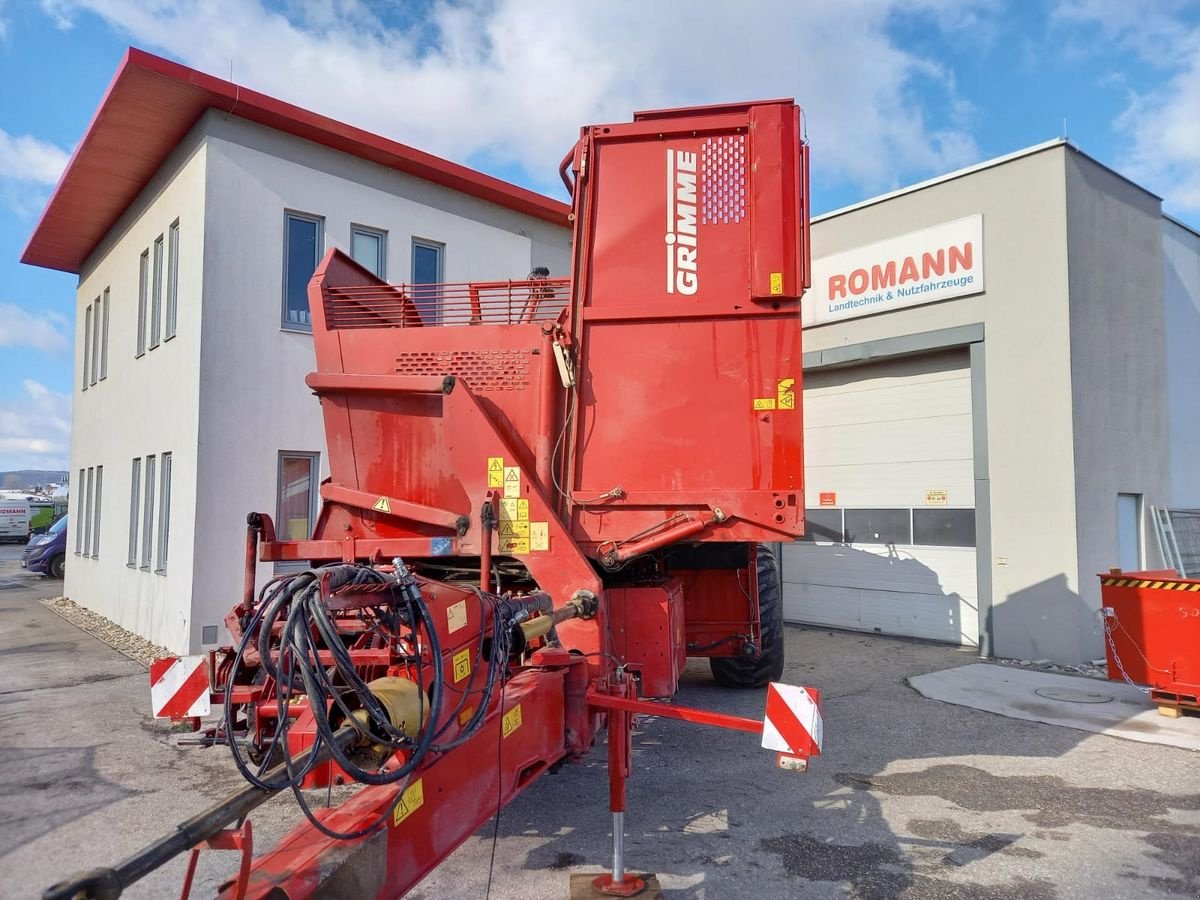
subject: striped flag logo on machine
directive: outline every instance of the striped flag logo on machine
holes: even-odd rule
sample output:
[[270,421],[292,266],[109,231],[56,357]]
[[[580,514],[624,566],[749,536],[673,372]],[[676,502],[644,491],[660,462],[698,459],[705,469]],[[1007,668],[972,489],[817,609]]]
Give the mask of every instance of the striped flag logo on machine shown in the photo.
[[154,717],[175,719],[206,716],[211,712],[208,655],[193,656],[160,658],[151,662],[150,673],[152,710]]
[[770,682],[767,691],[762,741],[762,748],[777,751],[777,765],[782,769],[806,770],[809,757],[820,755],[823,737],[823,721],[820,705],[820,694],[816,689]]

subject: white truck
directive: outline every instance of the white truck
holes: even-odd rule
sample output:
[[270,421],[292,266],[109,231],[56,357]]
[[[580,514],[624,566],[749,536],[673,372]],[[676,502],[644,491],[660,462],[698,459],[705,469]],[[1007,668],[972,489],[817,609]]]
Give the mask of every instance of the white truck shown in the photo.
[[0,541],[13,541],[26,542],[30,535],[31,527],[30,523],[31,513],[30,503],[26,500],[0,499]]

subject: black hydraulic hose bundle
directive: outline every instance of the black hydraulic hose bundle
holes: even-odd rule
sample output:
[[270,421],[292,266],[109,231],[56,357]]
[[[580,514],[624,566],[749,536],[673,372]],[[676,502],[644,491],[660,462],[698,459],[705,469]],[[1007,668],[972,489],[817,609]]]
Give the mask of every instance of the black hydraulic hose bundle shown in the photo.
[[[351,778],[364,784],[383,785],[402,783],[420,766],[432,743],[435,729],[426,726],[418,735],[408,735],[393,727],[386,711],[357,672],[349,652],[320,594],[324,576],[331,589],[386,583],[390,577],[370,567],[338,564],[311,569],[267,584],[239,644],[225,689],[225,726],[234,763],[249,783],[271,792],[291,788],[303,813],[313,826],[329,837],[348,840],[371,834],[385,821],[386,815],[367,828],[345,834],[331,830],[315,816],[301,790],[302,781],[317,764],[331,759]],[[232,738],[235,728],[232,693],[251,641],[257,645],[263,670],[277,685],[277,722],[265,756],[255,772]],[[441,714],[443,691],[443,662],[439,638],[431,614],[413,579],[402,565],[398,567],[399,601],[394,593],[380,593],[381,603],[368,611],[396,637],[407,624],[409,645],[419,660],[416,632],[419,623],[428,641],[433,671],[428,717],[435,722]],[[310,752],[299,766],[288,749],[288,732],[293,723],[288,711],[294,697],[306,695],[318,731]],[[365,742],[409,753],[403,765],[387,771],[371,770],[353,762],[351,744]],[[336,727],[330,716],[340,713],[339,726],[354,731],[358,740],[349,744],[335,740]],[[272,646],[273,626],[287,610],[277,648]],[[277,759],[284,770],[268,782],[263,776]],[[368,725],[351,714],[358,708],[368,711]],[[321,650],[328,651],[333,663],[327,667],[318,657]],[[422,701],[427,691],[420,685]]]
[[[236,652],[225,690],[225,731],[232,736],[235,730],[232,694],[248,646],[256,645],[264,672],[277,683],[277,722],[265,756],[255,771],[231,737],[230,748],[236,766],[249,783],[271,792],[291,788],[302,811],[314,827],[329,837],[350,840],[375,832],[387,819],[390,809],[368,828],[346,833],[332,831],[314,815],[299,786],[318,763],[332,759],[352,780],[373,785],[405,784],[430,751],[445,752],[463,744],[484,724],[497,688],[505,679],[512,643],[512,625],[549,602],[508,599],[475,589],[480,605],[480,637],[469,680],[450,716],[443,716],[446,689],[443,654],[437,628],[417,584],[402,563],[396,567],[400,590],[379,594],[389,599],[364,610],[388,638],[405,637],[411,653],[408,661],[415,671],[423,725],[415,736],[393,727],[386,710],[360,675],[321,594],[323,578],[332,590],[390,582],[390,576],[371,567],[335,564],[275,579],[263,589]],[[306,697],[316,725],[316,738],[303,763],[291,760],[288,733],[293,721],[287,710],[297,695]],[[353,759],[353,744],[333,740],[338,727],[354,729],[361,743],[407,753],[404,763],[389,770],[364,768]],[[467,723],[458,723],[458,716],[473,693],[481,670],[487,673],[477,704]],[[437,743],[455,723],[462,725],[460,733],[448,741]],[[273,646],[274,625],[283,618],[278,644]],[[365,723],[352,714],[360,708],[369,714]],[[333,665],[321,663],[319,652],[327,651]],[[425,639],[428,654],[422,652],[417,629]],[[279,774],[268,780],[267,769]],[[272,764],[283,762],[283,773]],[[426,685],[426,668],[433,670]],[[428,695],[428,716],[423,705]]]
[[[123,890],[172,859],[216,834],[280,791],[291,788],[307,820],[329,838],[351,840],[374,834],[390,817],[410,778],[428,754],[449,751],[472,737],[485,722],[498,686],[503,689],[518,624],[535,612],[550,613],[549,598],[542,594],[514,599],[474,589],[480,604],[480,635],[471,674],[451,715],[443,717],[445,686],[442,648],[433,617],[413,577],[399,560],[394,576],[367,566],[337,564],[279,576],[264,584],[252,611],[247,611],[244,630],[225,684],[223,731],[238,769],[249,784],[114,867],[79,874],[46,890],[44,900],[118,897]],[[421,700],[418,734],[408,734],[392,725],[388,713],[357,672],[348,648],[322,597],[322,579],[332,589],[359,586],[374,588],[382,601],[363,610],[390,640],[406,640]],[[316,766],[333,761],[353,779],[373,785],[400,784],[393,805],[369,826],[347,834],[333,831],[315,816],[301,790],[303,780]],[[238,745],[233,693],[250,647],[258,648],[263,675],[275,681],[278,719],[260,764],[251,764]],[[289,705],[300,696],[306,697],[318,729],[314,743],[294,757],[288,749]],[[404,763],[390,770],[365,768],[354,762],[353,749],[365,743],[406,752]],[[480,695],[474,711],[455,738],[436,743],[457,720],[469,696]],[[271,640],[279,619],[284,619],[277,645]],[[321,663],[319,652],[328,651],[331,664]],[[475,683],[482,670],[487,677],[481,689]],[[366,709],[366,723],[351,713]],[[427,689],[425,669],[432,669]],[[247,730],[254,724],[246,714]]]

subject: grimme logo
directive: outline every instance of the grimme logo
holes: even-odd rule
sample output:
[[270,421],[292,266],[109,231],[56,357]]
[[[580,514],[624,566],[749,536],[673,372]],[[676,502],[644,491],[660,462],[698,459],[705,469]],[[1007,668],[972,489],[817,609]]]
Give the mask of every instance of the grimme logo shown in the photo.
[[665,239],[666,249],[667,292],[694,295],[698,289],[697,248],[697,153],[666,148],[667,219]]

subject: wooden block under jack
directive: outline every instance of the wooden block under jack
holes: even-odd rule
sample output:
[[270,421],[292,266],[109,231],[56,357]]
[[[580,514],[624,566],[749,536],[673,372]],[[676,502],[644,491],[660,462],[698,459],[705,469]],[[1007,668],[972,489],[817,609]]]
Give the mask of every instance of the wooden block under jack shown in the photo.
[[[593,886],[593,880],[603,872],[571,874],[568,900],[612,900],[611,895],[603,894]],[[662,900],[662,891],[656,875],[651,873],[630,872],[626,873],[645,880],[646,888],[640,893],[636,895],[637,900]]]
[[1170,718],[1179,718],[1183,716],[1183,708],[1176,706],[1172,706],[1160,705],[1157,707],[1159,715]]

